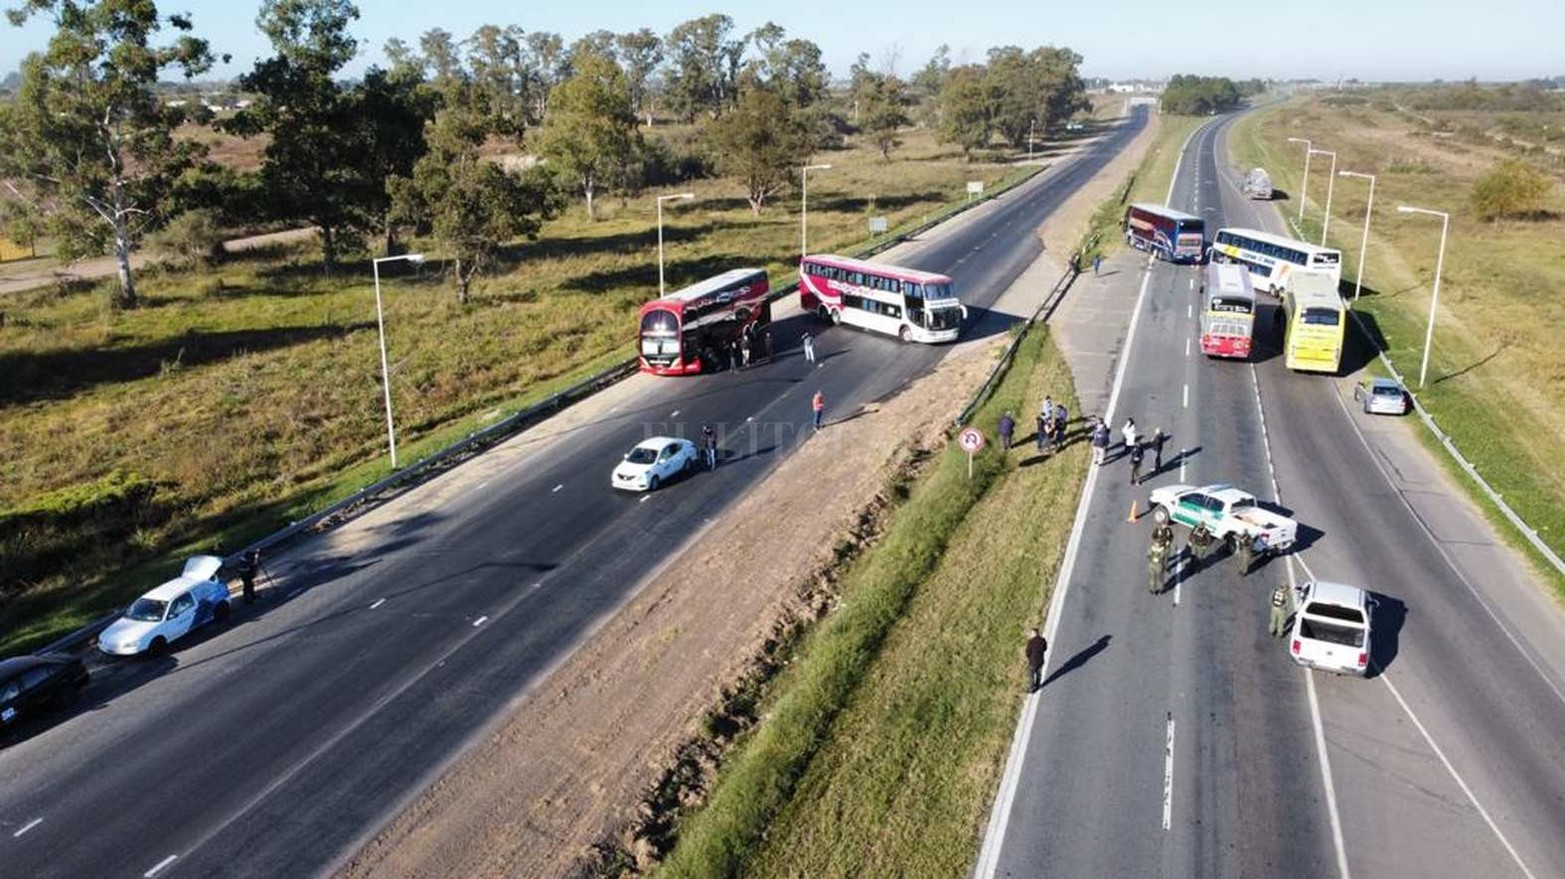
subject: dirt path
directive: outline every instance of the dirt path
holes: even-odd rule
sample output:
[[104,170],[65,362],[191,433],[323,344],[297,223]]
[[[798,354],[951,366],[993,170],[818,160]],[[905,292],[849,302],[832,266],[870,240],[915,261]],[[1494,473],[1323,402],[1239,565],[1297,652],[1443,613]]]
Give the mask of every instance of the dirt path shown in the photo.
[[[955,348],[936,371],[863,416],[832,425],[792,456],[708,531],[699,535],[594,635],[358,853],[338,874],[347,877],[567,876],[581,874],[594,859],[594,846],[606,843],[636,852],[629,830],[638,822],[637,806],[708,711],[791,613],[810,612],[797,606],[840,542],[851,536],[860,511],[872,504],[908,448],[933,444],[987,375],[1004,336]],[[1074,246],[1094,208],[1134,168],[1151,137],[1145,136],[1051,217],[1045,236],[1061,254]],[[1051,284],[1027,274],[1002,298],[1040,297]],[[830,493],[800,492],[799,484],[832,485]]]
[[[62,282],[93,280],[114,276],[117,271],[117,260],[113,257],[101,257],[64,264],[55,259],[44,257],[19,261],[0,266],[0,295],[10,294]],[[302,228],[235,239],[224,242],[225,251],[235,253],[276,243],[298,241],[315,235],[314,228]],[[132,270],[140,269],[157,258],[155,254],[136,253],[131,256]]]

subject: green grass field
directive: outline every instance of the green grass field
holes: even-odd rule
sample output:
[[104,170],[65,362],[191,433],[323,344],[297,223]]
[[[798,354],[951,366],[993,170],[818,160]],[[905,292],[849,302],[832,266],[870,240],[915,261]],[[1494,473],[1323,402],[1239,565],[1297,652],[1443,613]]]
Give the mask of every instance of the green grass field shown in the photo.
[[[951,444],[894,513],[883,540],[854,562],[842,581],[843,607],[818,626],[765,701],[762,723],[748,734],[722,772],[707,806],[679,829],[680,842],[659,873],[670,876],[956,876],[966,871],[976,852],[978,829],[990,803],[1022,696],[1025,674],[1020,652],[1026,627],[1040,623],[1069,527],[1085,461],[1084,449],[1072,446],[1058,458],[1037,460],[1030,447],[981,456],[976,478],[969,484],[965,456]],[[975,422],[991,431],[1000,412],[1009,408],[1028,422],[1045,393],[1076,406],[1067,367],[1042,328],[1029,337],[997,393],[982,408]]]
[[[6,297],[0,341],[0,531],[0,650],[26,649],[124,601],[174,570],[181,554],[219,543],[231,549],[387,473],[371,275],[363,262],[324,277],[313,248],[301,246],[248,255],[201,273],[145,271],[138,280],[145,306],[129,312],[110,311],[100,290],[41,289]],[[636,308],[657,292],[654,194],[599,201],[599,220],[589,223],[579,202],[545,228],[539,240],[514,245],[500,273],[478,281],[470,305],[461,308],[438,260],[411,277],[402,271],[382,278],[400,456],[405,463],[631,353]],[[997,154],[969,164],[926,132],[909,130],[888,163],[873,148],[854,146],[817,155],[834,168],[810,175],[810,249],[845,252],[868,244],[867,218],[882,214],[895,231],[966,200],[965,182],[982,179],[989,190],[1029,172]],[[670,290],[739,265],[765,265],[778,286],[790,282],[799,244],[798,193],[785,194],[754,217],[733,182],[706,179],[689,185],[696,201],[665,205],[666,268]],[[127,495],[93,495],[110,477],[139,486]]]
[[[1483,475],[1557,552],[1565,552],[1565,463],[1555,452],[1553,438],[1565,435],[1565,354],[1553,335],[1565,328],[1565,219],[1565,186],[1556,184],[1547,204],[1548,220],[1487,223],[1475,219],[1468,202],[1474,181],[1497,161],[1515,155],[1503,147],[1429,135],[1405,116],[1371,101],[1343,104],[1301,98],[1237,122],[1228,140],[1236,166],[1264,166],[1292,200],[1281,205],[1287,217],[1296,217],[1302,166],[1302,146],[1285,142],[1287,137],[1309,137],[1320,148],[1338,152],[1338,169],[1378,174],[1362,297],[1355,306],[1432,415]],[[1332,196],[1330,243],[1344,250],[1344,293],[1351,298],[1368,192],[1366,181],[1338,178]],[[1441,230],[1439,219],[1396,213],[1401,204],[1451,212],[1451,226],[1426,387],[1416,388]],[[1321,161],[1313,163],[1304,231],[1318,241],[1327,184]],[[1547,574],[1562,591],[1565,585],[1550,569]]]

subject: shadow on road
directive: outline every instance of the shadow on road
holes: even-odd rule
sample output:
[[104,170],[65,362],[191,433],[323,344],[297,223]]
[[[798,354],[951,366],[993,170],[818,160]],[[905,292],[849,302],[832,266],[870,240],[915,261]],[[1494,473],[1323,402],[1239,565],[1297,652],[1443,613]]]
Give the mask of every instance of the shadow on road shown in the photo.
[[1109,646],[1112,636],[1105,634],[1091,645],[1074,655],[1047,677],[1041,686],[1046,687],[1055,680],[1083,666],[1095,656],[1105,650]]
[[1393,661],[1398,652],[1400,632],[1408,612],[1406,605],[1396,598],[1378,593],[1370,593],[1371,600],[1375,602],[1371,614],[1371,646],[1370,677],[1381,674]]

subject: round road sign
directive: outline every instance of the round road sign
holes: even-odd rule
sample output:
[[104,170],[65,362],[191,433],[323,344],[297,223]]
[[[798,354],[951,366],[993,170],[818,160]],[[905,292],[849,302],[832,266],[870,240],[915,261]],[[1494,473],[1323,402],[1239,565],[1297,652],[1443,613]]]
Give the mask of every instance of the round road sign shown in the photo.
[[975,453],[983,448],[985,444],[985,437],[977,428],[967,427],[962,430],[959,435],[959,445],[970,454]]

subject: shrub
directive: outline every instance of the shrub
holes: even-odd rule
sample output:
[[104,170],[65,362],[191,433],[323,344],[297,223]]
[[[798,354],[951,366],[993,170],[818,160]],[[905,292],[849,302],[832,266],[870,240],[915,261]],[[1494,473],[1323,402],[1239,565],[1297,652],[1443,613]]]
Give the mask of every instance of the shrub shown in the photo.
[[165,254],[171,262],[184,267],[210,266],[218,262],[223,254],[224,234],[218,223],[217,210],[204,208],[187,211],[177,215],[161,230],[152,237],[151,248]]
[[1546,174],[1523,161],[1511,159],[1501,162],[1480,178],[1474,186],[1471,197],[1472,208],[1481,220],[1492,221],[1504,218],[1525,218],[1541,214],[1544,200],[1553,184]]

